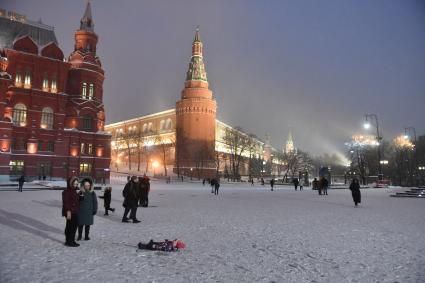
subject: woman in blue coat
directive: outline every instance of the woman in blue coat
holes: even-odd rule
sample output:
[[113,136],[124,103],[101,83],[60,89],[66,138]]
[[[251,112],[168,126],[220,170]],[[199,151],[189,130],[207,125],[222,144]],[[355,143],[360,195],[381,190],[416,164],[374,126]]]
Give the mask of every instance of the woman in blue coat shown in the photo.
[[85,230],[85,236],[84,240],[90,240],[89,235],[90,230],[90,226],[94,224],[94,216],[97,212],[98,206],[96,195],[94,191],[93,181],[89,178],[86,178],[81,181],[80,195],[82,195],[80,202],[80,208],[78,214],[78,236],[77,241],[82,239],[83,226]]

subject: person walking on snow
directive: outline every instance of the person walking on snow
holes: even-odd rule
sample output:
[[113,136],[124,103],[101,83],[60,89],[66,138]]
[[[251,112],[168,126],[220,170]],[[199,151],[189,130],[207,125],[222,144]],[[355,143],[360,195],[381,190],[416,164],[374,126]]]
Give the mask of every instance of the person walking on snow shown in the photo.
[[219,180],[213,179],[215,180],[214,185],[214,190],[215,188],[214,193],[216,195],[218,195],[220,185],[218,181]]
[[215,186],[216,180],[215,178],[212,178],[210,182],[211,189],[211,193],[214,193]]
[[84,240],[90,240],[89,235],[90,231],[90,227],[94,222],[94,216],[97,212],[98,206],[96,195],[94,189],[93,182],[91,178],[84,178],[81,184],[81,193],[83,197],[80,201],[80,208],[78,214],[78,236],[77,240],[81,240],[82,236],[83,228],[84,228],[85,235]]
[[328,195],[327,191],[329,183],[327,179],[324,177],[322,177],[322,187],[323,193],[324,195]]
[[110,211],[114,212],[115,210],[115,208],[111,208],[110,206],[111,202],[111,195],[112,187],[106,187],[104,193],[104,205],[105,211],[104,215],[106,216],[108,215],[108,211]]
[[294,177],[293,182],[295,189],[295,191],[297,191],[299,182],[297,178],[295,178]]
[[18,191],[21,192],[23,191],[23,187],[25,180],[25,176],[22,174],[18,180]]
[[63,203],[62,210],[62,216],[66,217],[65,238],[66,236],[65,246],[72,247],[77,247],[80,245],[75,242],[75,235],[77,230],[78,224],[79,201],[79,196],[77,192],[79,184],[78,179],[75,177],[68,178],[67,187],[62,193],[62,199]]
[[271,179],[270,182],[271,187],[271,191],[275,190],[274,189],[275,180],[273,179]]
[[319,183],[317,179],[318,178],[314,178],[314,180],[312,182],[312,189],[315,190],[317,189],[319,194],[320,196],[321,194],[321,188],[319,188]]
[[150,186],[150,179],[144,174],[143,178],[139,179],[140,184],[139,184],[141,192],[141,196],[140,203],[142,207],[148,207],[149,198]]
[[351,190],[353,201],[356,207],[359,204],[357,203],[361,203],[361,195],[359,182],[357,179],[353,179],[350,185],[349,189]]
[[129,222],[129,218],[127,218],[128,213],[130,212],[130,219],[132,219],[133,223],[139,223],[140,221],[136,218],[138,199],[138,179],[136,176],[132,176],[130,180],[125,186],[122,194],[124,198],[123,207],[125,208],[124,213],[122,220],[122,222]]

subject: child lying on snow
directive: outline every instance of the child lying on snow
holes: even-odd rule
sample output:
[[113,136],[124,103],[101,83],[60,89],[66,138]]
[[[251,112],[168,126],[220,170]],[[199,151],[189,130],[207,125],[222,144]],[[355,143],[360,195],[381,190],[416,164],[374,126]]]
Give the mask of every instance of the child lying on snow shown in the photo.
[[180,249],[184,249],[185,245],[183,241],[181,240],[176,239],[172,241],[166,239],[165,241],[161,242],[155,242],[151,239],[149,243],[145,244],[141,242],[138,243],[138,248],[140,249],[158,251],[163,251],[168,252],[177,251]]

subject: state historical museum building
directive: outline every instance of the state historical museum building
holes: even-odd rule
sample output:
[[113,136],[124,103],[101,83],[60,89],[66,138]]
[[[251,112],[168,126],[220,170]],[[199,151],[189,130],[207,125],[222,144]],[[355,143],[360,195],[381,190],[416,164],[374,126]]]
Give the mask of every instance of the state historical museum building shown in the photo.
[[104,131],[105,115],[103,101],[103,90],[104,72],[96,52],[98,37],[94,31],[94,25],[89,1],[79,27],[75,34],[75,43],[74,50],[66,60],[62,51],[58,46],[53,28],[38,22],[29,21],[24,16],[0,9],[0,180],[8,180],[24,174],[27,179],[65,179],[73,175],[90,176],[98,181],[109,178],[111,135]]

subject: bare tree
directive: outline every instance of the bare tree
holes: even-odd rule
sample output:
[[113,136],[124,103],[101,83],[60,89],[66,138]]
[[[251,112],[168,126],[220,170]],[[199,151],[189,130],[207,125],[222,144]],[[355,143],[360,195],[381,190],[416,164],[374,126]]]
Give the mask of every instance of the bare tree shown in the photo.
[[174,138],[170,138],[166,139],[164,137],[160,137],[158,141],[158,144],[161,150],[162,156],[162,161],[164,169],[164,175],[168,177],[167,172],[167,155],[170,149],[174,147],[175,147],[175,140]]
[[225,133],[223,139],[224,144],[227,146],[230,152],[230,163],[232,175],[233,180],[239,179],[239,167],[241,162],[243,158],[242,154],[246,151],[248,147],[250,142],[250,137],[242,133],[242,129],[239,127],[233,128],[235,129],[227,128],[225,129]]

